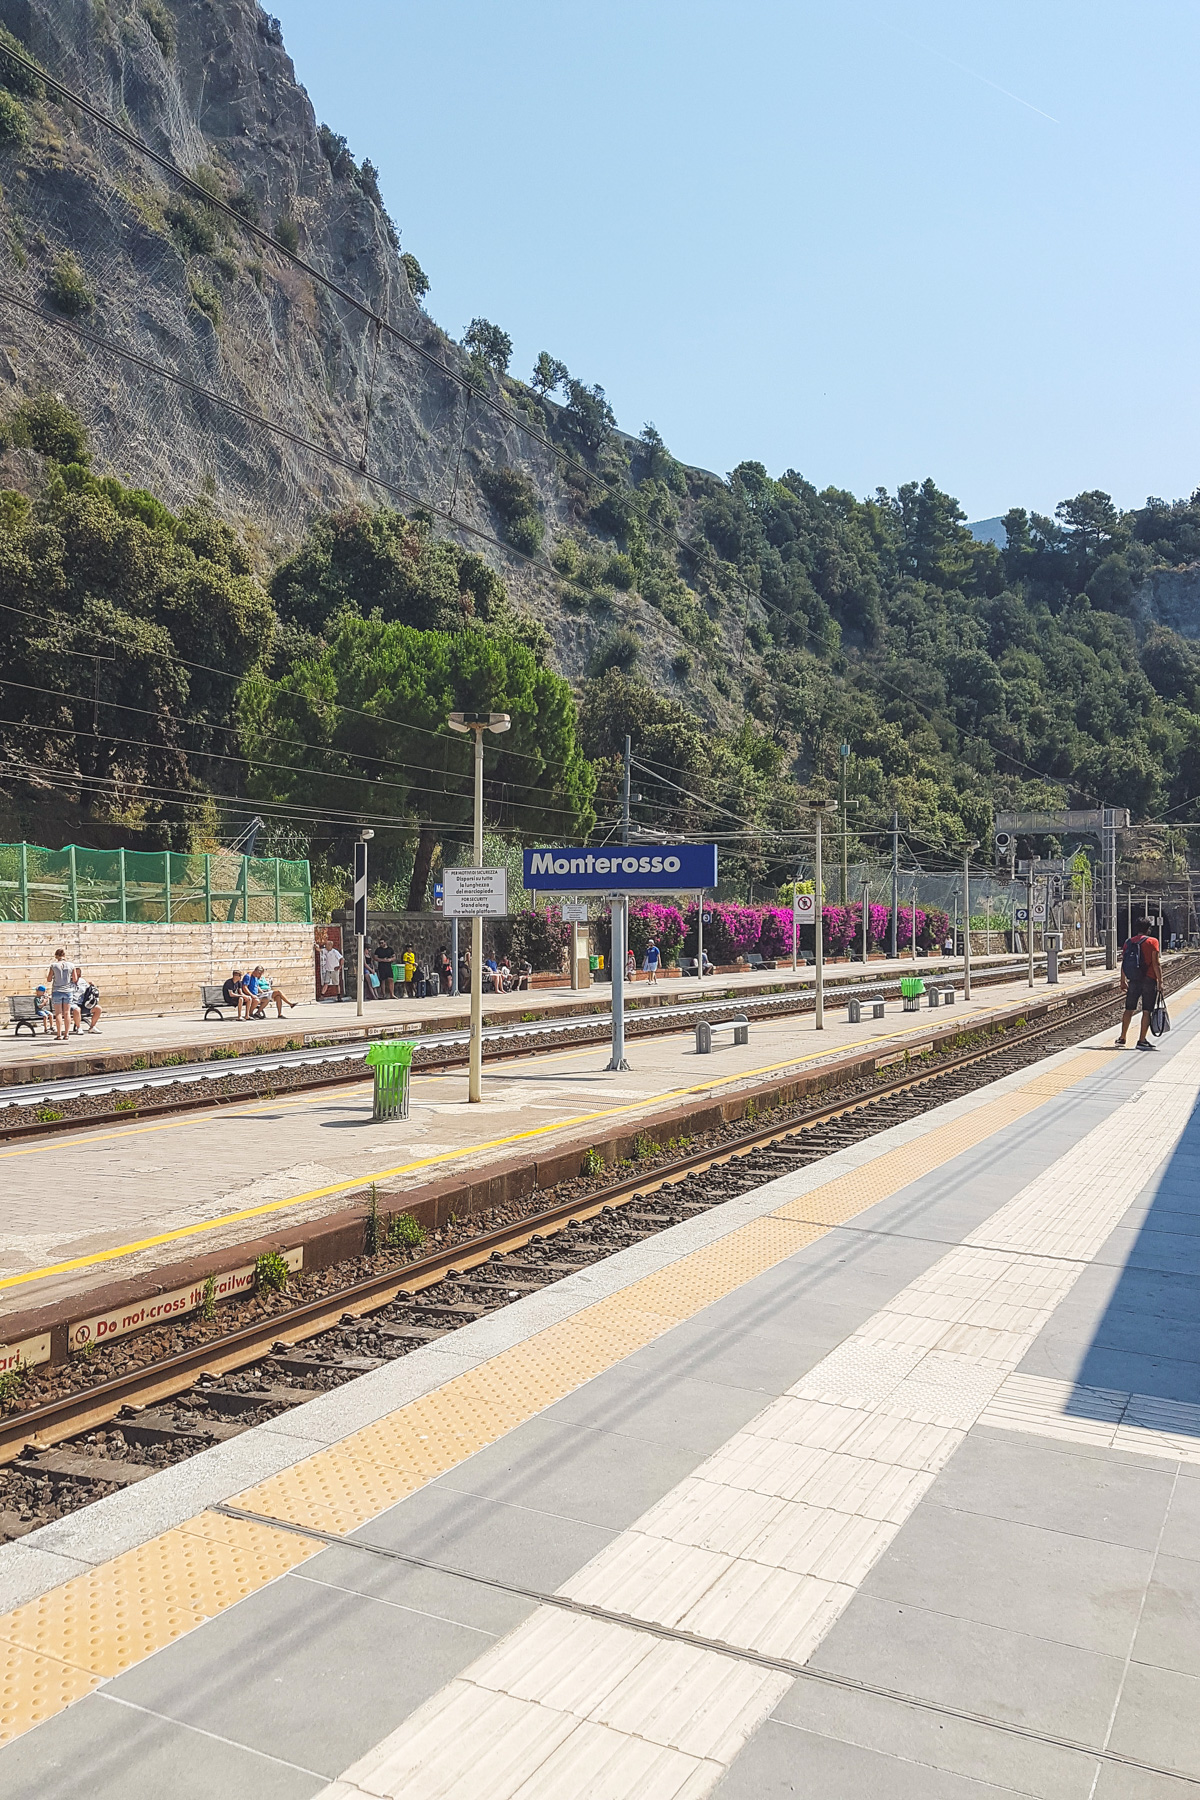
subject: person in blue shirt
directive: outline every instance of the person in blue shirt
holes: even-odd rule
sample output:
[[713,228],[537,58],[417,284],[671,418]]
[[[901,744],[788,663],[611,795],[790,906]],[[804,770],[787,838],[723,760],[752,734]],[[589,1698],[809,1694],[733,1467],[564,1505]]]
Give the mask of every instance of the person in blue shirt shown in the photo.
[[660,952],[656,943],[652,940],[648,946],[644,956],[643,969],[647,973],[649,985],[656,985],[658,971],[660,964]]

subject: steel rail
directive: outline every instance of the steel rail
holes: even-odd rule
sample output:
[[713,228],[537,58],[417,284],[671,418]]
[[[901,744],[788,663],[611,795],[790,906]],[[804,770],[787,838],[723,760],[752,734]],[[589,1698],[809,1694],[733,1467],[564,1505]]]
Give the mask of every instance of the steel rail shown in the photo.
[[[365,1039],[351,1049],[330,1045],[328,1054],[318,1054],[313,1046],[294,1051],[253,1053],[214,1064],[171,1065],[170,1076],[145,1071],[145,1080],[128,1081],[129,1070],[100,1076],[0,1088],[0,1141],[46,1136],[191,1111],[211,1110],[366,1080],[362,1064],[370,1043]],[[277,1094],[266,1090],[170,1097],[61,1118],[6,1123],[6,1109],[112,1094],[132,1095],[205,1081],[212,1084],[232,1078],[334,1064],[352,1064],[339,1073],[327,1072],[288,1085]],[[729,1009],[750,1013],[752,1023],[812,1011],[812,995],[805,989],[779,994],[753,994],[646,1009],[627,1015],[627,1025],[637,1039],[673,1034]],[[529,1038],[554,1037],[567,1047],[602,1043],[607,1037],[612,1015],[603,1013],[489,1029],[485,1034],[484,1055],[488,1062],[553,1052],[562,1046],[554,1042],[529,1043]],[[414,1036],[418,1051],[442,1049],[446,1054],[413,1061],[414,1073],[439,1073],[465,1065],[470,1034],[456,1031]],[[976,980],[976,987],[1001,983],[1009,970],[1003,966]],[[839,1004],[863,984],[862,979],[837,985]],[[896,977],[873,987],[900,986]]]
[[360,1281],[224,1335],[72,1394],[0,1419],[0,1464],[11,1460],[30,1442],[42,1448],[112,1420],[124,1405],[158,1402],[188,1389],[202,1374],[225,1374],[263,1357],[276,1342],[297,1343],[327,1330],[349,1312],[357,1316],[384,1306],[404,1292],[417,1293],[457,1271],[475,1267],[499,1253],[524,1247],[533,1237],[548,1235],[615,1205],[623,1205],[698,1173],[730,1162],[840,1116],[864,1110],[893,1095],[935,1083],[943,1077],[1059,1032],[1066,1025],[1111,1012],[1116,997],[1110,994],[1093,1006],[1083,1007],[991,1043],[939,1059],[935,1067],[911,1069],[858,1094],[810,1108],[786,1120],[749,1132],[732,1143],[674,1157],[671,1162],[529,1215],[518,1222]]

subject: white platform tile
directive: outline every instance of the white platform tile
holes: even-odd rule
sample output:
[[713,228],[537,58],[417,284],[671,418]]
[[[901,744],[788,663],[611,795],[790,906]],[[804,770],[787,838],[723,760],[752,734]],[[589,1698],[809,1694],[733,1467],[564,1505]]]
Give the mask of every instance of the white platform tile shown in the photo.
[[741,1559],[730,1567],[681,1621],[683,1629],[735,1648],[752,1650],[801,1663],[807,1660],[851,1598],[854,1590],[810,1576],[796,1574]]
[[873,1405],[885,1400],[925,1354],[920,1346],[904,1346],[874,1339],[869,1326],[857,1333],[819,1362],[802,1381],[788,1390],[795,1396],[853,1406]]
[[[1200,1082],[1200,1040],[1178,1051],[1168,1067],[901,1293],[563,1585],[562,1595],[631,1621],[624,1624],[542,1608],[343,1777],[354,1794],[438,1800],[699,1800],[713,1788],[740,1744],[775,1703],[789,1677],[712,1649],[665,1640],[647,1628],[676,1629],[740,1650],[801,1662],[811,1654],[969,1429],[977,1422],[1200,1462],[1200,1409],[1015,1374],[1017,1363],[1184,1129]],[[321,1800],[348,1790],[334,1783]]]
[[585,1718],[593,1715],[597,1704],[617,1688],[651,1655],[655,1640],[634,1628],[544,1607],[470,1667],[470,1679],[476,1686],[523,1700],[534,1700],[555,1710]]
[[980,1425],[1053,1437],[1066,1441],[1116,1448],[1133,1453],[1200,1464],[1200,1406],[1114,1390],[1092,1388],[1033,1376],[1013,1375],[1004,1383],[978,1419]]
[[558,1591],[567,1598],[611,1612],[670,1627],[677,1626],[688,1611],[729,1568],[734,1558],[690,1545],[672,1543],[634,1529],[621,1534],[604,1551],[562,1585]]
[[489,1800],[512,1800],[524,1782],[570,1734],[577,1722],[573,1718],[456,1680],[432,1698],[377,1747],[345,1771],[343,1778],[363,1794],[387,1798],[420,1794],[424,1800],[461,1800],[486,1794]]
[[[514,1791],[512,1800],[699,1800],[725,1772],[722,1764],[703,1762],[680,1753],[587,1721],[577,1724],[569,1737]],[[491,1791],[483,1785],[471,1789],[470,1800],[491,1800]]]
[[780,1441],[805,1444],[818,1448],[839,1449],[845,1439],[862,1425],[861,1409],[820,1401],[801,1399],[786,1393],[746,1426],[747,1433]]
[[697,1478],[688,1478],[638,1521],[639,1531],[681,1544],[688,1544],[734,1556],[740,1555],[789,1504],[782,1498]]
[[650,1639],[650,1654],[627,1679],[596,1706],[592,1716],[602,1723],[696,1757],[727,1764],[791,1685],[791,1676],[686,1644]]
[[750,1560],[798,1574],[812,1575],[835,1584],[857,1586],[896,1533],[888,1521],[878,1521],[799,1503],[790,1503],[750,1545],[744,1554]]

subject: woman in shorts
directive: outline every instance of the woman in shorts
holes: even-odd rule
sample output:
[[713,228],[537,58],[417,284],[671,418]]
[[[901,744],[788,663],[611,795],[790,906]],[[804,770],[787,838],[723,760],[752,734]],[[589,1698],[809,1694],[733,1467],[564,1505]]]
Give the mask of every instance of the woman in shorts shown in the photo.
[[73,975],[72,966],[67,962],[65,948],[60,947],[56,950],[54,959],[48,970],[46,979],[50,989],[50,1005],[56,1038],[64,1040],[70,1036]]

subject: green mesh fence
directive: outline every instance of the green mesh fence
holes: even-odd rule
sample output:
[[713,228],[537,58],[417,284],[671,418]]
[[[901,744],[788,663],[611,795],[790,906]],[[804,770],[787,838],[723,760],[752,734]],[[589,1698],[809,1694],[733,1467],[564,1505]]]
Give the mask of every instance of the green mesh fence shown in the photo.
[[0,845],[0,921],[15,922],[163,923],[282,922],[312,923],[309,862],[267,858],[250,858],[231,853],[183,854],[169,852],[99,851],[72,845],[60,850],[24,843]]

